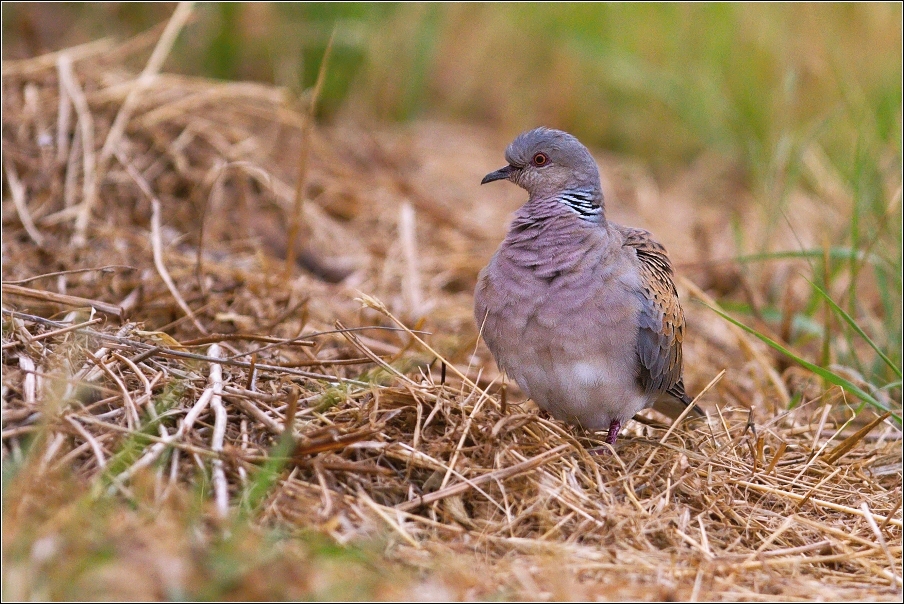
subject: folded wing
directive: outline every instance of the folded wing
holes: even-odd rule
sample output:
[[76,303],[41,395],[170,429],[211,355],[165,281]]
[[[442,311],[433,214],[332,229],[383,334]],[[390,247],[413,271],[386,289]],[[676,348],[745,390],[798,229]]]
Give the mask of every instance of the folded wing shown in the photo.
[[[622,228],[625,239],[624,246],[634,248],[639,262],[642,286],[637,292],[642,304],[639,319],[639,332],[637,346],[637,353],[640,369],[638,380],[648,394],[658,394],[657,399],[672,399],[685,405],[690,403],[682,379],[682,347],[685,321],[673,279],[673,271],[665,248],[651,238],[650,233],[642,229]],[[667,404],[664,409],[671,411]]]

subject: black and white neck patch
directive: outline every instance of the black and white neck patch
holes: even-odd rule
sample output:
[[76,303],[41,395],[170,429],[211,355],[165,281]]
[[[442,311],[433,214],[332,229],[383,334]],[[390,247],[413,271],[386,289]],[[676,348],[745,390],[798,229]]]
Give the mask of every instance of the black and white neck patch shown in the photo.
[[567,206],[580,217],[585,220],[594,220],[602,215],[602,206],[597,202],[593,193],[586,190],[565,190],[558,198],[559,201]]

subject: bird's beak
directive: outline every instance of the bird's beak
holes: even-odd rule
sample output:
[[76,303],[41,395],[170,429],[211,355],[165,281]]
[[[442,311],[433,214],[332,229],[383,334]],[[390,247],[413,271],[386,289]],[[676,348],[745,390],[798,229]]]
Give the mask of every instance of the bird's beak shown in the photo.
[[481,185],[491,182],[504,179],[509,179],[513,173],[517,172],[518,168],[512,165],[508,165],[500,169],[486,175],[481,182]]

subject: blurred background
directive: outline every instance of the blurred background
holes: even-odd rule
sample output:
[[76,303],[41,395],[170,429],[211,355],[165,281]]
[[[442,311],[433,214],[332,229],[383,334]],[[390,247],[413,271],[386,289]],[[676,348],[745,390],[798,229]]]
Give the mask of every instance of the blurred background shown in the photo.
[[[761,5],[735,4],[517,4],[221,3],[196,6],[193,23],[168,60],[167,69],[192,75],[273,83],[297,90],[312,86],[332,30],[337,33],[319,110],[321,119],[331,120],[348,113],[397,121],[426,117],[482,123],[508,134],[543,123],[569,130],[592,146],[641,157],[658,167],[689,162],[707,150],[732,157],[750,181],[781,193],[782,179],[797,177],[802,148],[817,139],[838,170],[854,184],[877,177],[867,159],[900,158],[902,40],[901,7],[896,3]],[[3,3],[3,59],[23,58],[107,36],[128,37],[166,21],[175,3]]]

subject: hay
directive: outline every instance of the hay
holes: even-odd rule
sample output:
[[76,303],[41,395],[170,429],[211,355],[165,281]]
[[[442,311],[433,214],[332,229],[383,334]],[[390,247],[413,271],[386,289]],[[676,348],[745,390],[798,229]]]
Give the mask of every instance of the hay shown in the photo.
[[[612,455],[592,455],[603,440],[546,418],[516,392],[500,390],[501,376],[476,338],[470,308],[474,278],[497,242],[515,197],[499,191],[475,192],[479,176],[499,163],[499,142],[468,128],[426,124],[404,131],[376,131],[360,126],[314,128],[299,146],[306,119],[285,91],[251,83],[222,83],[163,74],[142,78],[125,66],[139,45],[95,44],[3,66],[3,155],[6,189],[3,205],[3,456],[20,460],[27,439],[36,474],[65,469],[129,498],[133,480],[150,475],[159,501],[183,486],[209,479],[213,515],[226,517],[241,509],[261,509],[260,522],[320,529],[342,543],[388,534],[390,558],[443,575],[443,562],[473,555],[466,597],[488,597],[505,585],[513,597],[540,599],[570,596],[647,599],[895,599],[901,595],[901,432],[868,409],[856,413],[837,389],[824,392],[812,375],[793,368],[781,373],[776,358],[703,308],[689,304],[688,380],[696,392],[727,368],[728,372],[700,401],[708,416],[667,427],[650,415],[631,425]],[[308,154],[302,204],[295,204],[295,172],[301,152]],[[806,383],[804,404],[785,412],[790,382]],[[299,239],[289,244],[284,230],[297,206],[303,211]],[[295,248],[303,269],[285,273],[284,252]],[[707,297],[690,282],[683,282],[682,298]],[[132,114],[111,136],[124,103]],[[631,189],[638,180],[630,176],[613,186]]]

